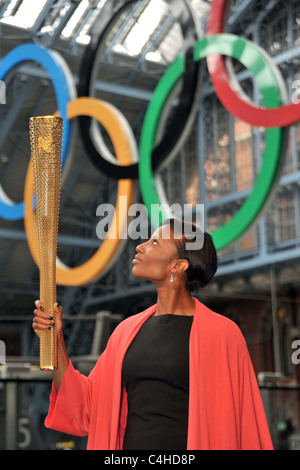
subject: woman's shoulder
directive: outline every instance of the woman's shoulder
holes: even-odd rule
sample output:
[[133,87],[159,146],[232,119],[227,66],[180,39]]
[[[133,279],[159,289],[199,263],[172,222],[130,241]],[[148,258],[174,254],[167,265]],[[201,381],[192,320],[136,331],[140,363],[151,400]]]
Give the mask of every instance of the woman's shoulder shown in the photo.
[[211,336],[219,337],[220,339],[227,340],[232,342],[233,339],[240,342],[241,346],[245,346],[245,340],[242,332],[239,326],[234,321],[220,313],[216,312],[198,301],[198,306],[197,310],[198,316],[198,321],[202,324],[201,327],[205,329],[207,334]]

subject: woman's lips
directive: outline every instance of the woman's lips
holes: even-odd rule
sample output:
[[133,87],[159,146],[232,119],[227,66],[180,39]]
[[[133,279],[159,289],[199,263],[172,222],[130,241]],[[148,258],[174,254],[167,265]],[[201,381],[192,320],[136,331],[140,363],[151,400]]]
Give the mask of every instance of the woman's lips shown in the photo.
[[139,258],[135,257],[132,261],[133,264],[140,263],[142,262]]

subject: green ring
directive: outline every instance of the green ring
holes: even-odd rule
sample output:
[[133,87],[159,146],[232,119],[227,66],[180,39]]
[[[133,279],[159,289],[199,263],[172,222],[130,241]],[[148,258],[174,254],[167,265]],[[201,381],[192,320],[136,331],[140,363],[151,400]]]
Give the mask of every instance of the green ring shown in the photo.
[[[169,67],[158,84],[148,107],[143,124],[140,141],[139,176],[142,196],[152,225],[157,229],[163,220],[169,216],[168,206],[160,181],[153,172],[151,162],[151,154],[155,143],[159,121],[163,109],[171,93],[185,69],[185,55],[181,54]],[[272,194],[279,176],[286,144],[287,128],[266,128],[265,141],[265,148],[261,168],[251,193],[241,207],[228,223],[211,233],[217,250],[221,249],[236,241],[240,237],[255,223]],[[257,81],[265,108],[274,108],[282,105],[285,100],[285,86],[276,66],[271,59],[260,47],[249,41],[231,34],[219,34],[196,42],[194,46],[194,61],[200,61],[210,54],[216,53],[232,57],[241,62],[247,69],[251,71]],[[153,211],[153,207],[161,207],[158,212]]]

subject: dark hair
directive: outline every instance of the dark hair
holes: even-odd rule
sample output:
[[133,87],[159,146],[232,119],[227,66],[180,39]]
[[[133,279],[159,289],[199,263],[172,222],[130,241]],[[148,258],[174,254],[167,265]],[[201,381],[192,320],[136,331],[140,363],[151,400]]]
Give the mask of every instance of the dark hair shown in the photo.
[[[212,238],[210,234],[202,230],[195,224],[176,218],[171,218],[163,221],[161,225],[169,225],[173,233],[173,237],[172,239],[176,245],[179,259],[186,259],[189,263],[189,268],[185,271],[186,277],[186,288],[191,292],[196,289],[206,286],[211,281],[217,270],[217,253]],[[189,243],[193,243],[200,238],[204,242],[200,244],[199,249],[188,249]],[[176,233],[178,236],[178,227],[180,231],[180,238],[176,237]]]

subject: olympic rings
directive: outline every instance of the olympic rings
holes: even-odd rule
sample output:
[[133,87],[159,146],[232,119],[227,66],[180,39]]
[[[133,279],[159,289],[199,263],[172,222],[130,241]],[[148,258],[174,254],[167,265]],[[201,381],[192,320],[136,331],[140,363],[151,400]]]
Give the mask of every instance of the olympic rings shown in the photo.
[[[71,74],[59,54],[31,44],[20,46],[7,55],[0,63],[0,78],[6,76],[10,69],[19,62],[27,60],[38,61],[48,72],[53,82],[57,98],[58,112],[64,119],[64,136],[63,159],[67,156],[70,136],[71,120],[77,116],[83,123],[92,118],[97,120],[106,128],[115,149],[117,160],[99,153],[95,145],[93,157],[88,150],[89,158],[97,158],[101,171],[118,179],[118,196],[115,214],[106,238],[93,256],[85,263],[72,269],[57,259],[57,283],[64,285],[80,285],[85,284],[104,274],[113,264],[124,244],[124,238],[117,235],[127,228],[128,209],[133,201],[135,172],[137,168],[143,198],[153,225],[157,227],[157,221],[153,222],[150,206],[166,204],[159,219],[169,216],[169,208],[159,177],[155,173],[164,158],[164,162],[181,146],[193,121],[192,117],[197,105],[196,97],[199,90],[201,61],[206,58],[219,98],[233,115],[251,124],[266,127],[266,143],[261,168],[251,194],[231,220],[212,234],[218,251],[238,239],[255,222],[272,195],[280,172],[287,143],[287,126],[299,119],[297,106],[286,106],[287,98],[283,79],[271,58],[260,48],[251,42],[232,35],[222,34],[211,36],[213,32],[222,29],[227,2],[223,0],[213,0],[207,38],[197,42],[193,41],[194,48],[182,53],[167,70],[157,86],[147,110],[143,125],[139,148],[140,154],[138,163],[138,151],[131,128],[124,117],[116,108],[93,98],[82,96],[77,99]],[[21,218],[25,212],[25,228],[31,253],[38,266],[39,260],[35,216],[33,202],[33,182],[30,163],[26,176],[23,211],[20,204],[13,204],[0,189],[0,216],[11,220]],[[226,55],[237,59],[252,72],[262,93],[265,109],[259,109],[245,101],[242,90],[238,83],[224,84],[221,77],[228,77],[221,55]],[[87,71],[86,60],[90,60],[91,69],[97,61],[100,43],[110,23],[109,15],[114,17],[124,5],[131,4],[134,0],[122,0],[122,6],[112,0],[106,10],[108,14],[92,34],[91,48],[87,48],[80,74]],[[183,105],[171,116],[172,132],[168,129],[160,143],[155,147],[161,115],[180,79],[184,84],[179,101]],[[91,73],[84,84],[89,92],[94,77]],[[183,94],[189,92],[186,108]],[[126,207],[120,207],[123,201],[126,197]],[[283,111],[284,117],[274,118]],[[286,117],[287,110],[291,110],[290,117]],[[178,0],[171,0],[175,6]],[[215,76],[221,71],[223,76]]]
[[[40,63],[46,69],[50,76],[56,93],[58,106],[61,116],[64,120],[63,148],[62,159],[62,165],[64,165],[69,148],[71,133],[71,124],[67,117],[67,103],[76,97],[76,92],[71,73],[67,65],[60,55],[55,52],[33,44],[22,44],[11,51],[0,61],[0,79],[4,79],[10,70],[18,64],[24,61],[31,60]],[[0,194],[0,216],[8,220],[18,220],[24,218],[24,202],[14,203],[6,196],[3,191]]]
[[[57,258],[56,279],[58,285],[76,286],[86,284],[106,273],[112,266],[124,245],[122,235],[127,227],[128,217],[128,210],[134,199],[134,181],[127,179],[123,179],[118,182],[117,201],[114,216],[105,239],[93,256],[86,262],[77,267],[69,268]],[[82,97],[68,103],[67,108],[68,120],[84,114],[96,119],[104,126],[110,137],[116,153],[117,158],[121,165],[129,165],[132,160],[132,155],[135,151],[135,140],[128,127],[124,125],[124,120],[120,120],[120,112],[113,106],[100,100]],[[25,214],[24,223],[29,247],[32,255],[39,268],[39,257],[36,218],[32,203],[34,191],[31,160],[27,172],[24,192]],[[126,205],[122,205],[121,201],[126,201]]]
[[[168,4],[174,16],[180,24],[182,29],[185,43],[183,47],[187,52],[187,62],[183,77],[182,89],[178,97],[178,105],[174,106],[166,125],[163,136],[152,152],[152,169],[157,169],[161,163],[172,159],[182,145],[190,130],[194,119],[201,82],[201,78],[198,64],[194,62],[191,47],[200,36],[193,14],[193,10],[187,0],[170,0]],[[111,1],[107,2],[91,35],[91,40],[86,50],[80,67],[78,92],[78,96],[93,96],[96,71],[96,66],[100,60],[101,44],[116,17],[131,4],[136,3],[136,0],[122,0],[117,2]],[[89,117],[79,117],[79,124],[80,135],[88,156],[96,167],[110,177],[118,179],[127,178],[138,179],[138,160],[126,167],[120,167],[104,145],[98,127],[94,126]]]
[[[142,195],[148,210],[148,214],[153,225],[157,227],[164,218],[168,217],[168,207],[165,207],[165,199],[159,178],[154,175],[151,166],[151,150],[155,141],[158,120],[166,100],[181,76],[184,64],[182,55],[168,68],[155,91],[153,99],[148,108],[145,118],[140,141],[140,151],[139,172]],[[231,220],[221,228],[212,233],[216,249],[221,249],[234,241],[244,233],[256,220],[270,195],[279,175],[282,161],[281,157],[287,140],[287,129],[274,128],[266,130],[266,145],[262,165],[251,194]],[[254,74],[263,96],[264,105],[268,107],[280,106],[285,99],[282,80],[278,74],[274,72],[274,67],[272,61],[258,46],[251,42],[233,35],[222,34],[207,38],[197,42],[194,48],[194,59],[200,61],[209,55],[217,53],[233,57],[238,60]],[[151,208],[152,204],[163,206],[160,214],[156,215],[156,219],[152,219]]]
[[[219,55],[207,57],[208,68],[216,94],[226,109],[232,114],[250,124],[255,126],[272,127],[278,126],[283,127],[294,124],[300,120],[300,104],[289,103],[282,106],[271,106],[270,109],[261,109],[251,104],[242,98],[242,93],[237,93],[237,83],[232,75],[228,71],[223,58]],[[207,36],[223,33],[228,0],[213,0],[207,27]]]

